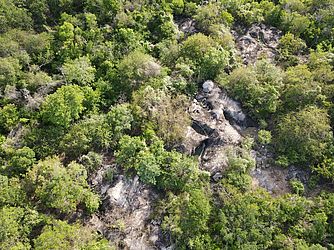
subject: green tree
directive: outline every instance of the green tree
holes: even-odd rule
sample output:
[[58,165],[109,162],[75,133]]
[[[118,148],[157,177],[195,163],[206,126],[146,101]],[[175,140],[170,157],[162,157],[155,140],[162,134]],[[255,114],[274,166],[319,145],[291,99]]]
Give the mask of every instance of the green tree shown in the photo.
[[6,206],[23,206],[27,205],[26,193],[25,192],[22,187],[22,184],[19,179],[15,177],[11,178],[8,177],[3,175],[0,175],[0,207]]
[[41,107],[40,116],[44,123],[53,125],[58,126],[69,127],[72,121],[77,120],[80,116],[80,115],[84,110],[83,102],[85,97],[84,98],[84,94],[79,86],[71,85],[67,86],[64,86],[58,89],[55,93],[48,96],[47,97]]
[[312,74],[306,65],[298,65],[293,67],[289,67],[286,72],[284,79],[284,88],[282,92],[282,105],[286,111],[292,110],[301,109],[308,105],[314,105],[322,99],[322,85],[315,81]]
[[131,130],[132,124],[134,120],[130,106],[127,104],[120,104],[111,108],[106,117],[106,121],[108,125],[109,131],[111,132],[112,136],[112,141],[111,145],[115,147],[119,140],[126,132]]
[[11,85],[15,86],[16,85],[21,73],[21,66],[18,59],[10,57],[3,57],[5,58],[0,57],[0,90],[4,90],[7,85]]
[[62,151],[71,159],[75,159],[81,155],[87,153],[91,150],[101,150],[109,148],[110,145],[113,140],[113,135],[106,121],[106,117],[103,115],[93,115],[86,118],[73,125],[68,132],[62,139],[59,146]]
[[326,111],[313,106],[304,108],[302,111],[288,113],[279,119],[276,129],[274,140],[275,147],[278,153],[286,157],[290,163],[305,164],[310,165],[308,164],[316,163],[322,159],[328,150],[330,150],[331,144],[333,137],[329,123],[329,119]]
[[32,166],[35,162],[36,161],[35,156],[35,152],[31,149],[28,147],[22,147],[22,148],[15,150],[13,150],[13,152],[8,153],[8,159],[6,168],[6,172],[13,175],[22,175],[26,173]]
[[129,95],[135,90],[139,88],[142,84],[150,78],[159,76],[161,73],[161,66],[156,62],[154,58],[149,55],[143,53],[138,51],[134,51],[129,54],[122,59],[118,65],[118,75],[119,85],[117,90],[122,93]]
[[32,231],[32,228],[40,222],[40,220],[38,217],[38,213],[35,211],[18,207],[4,207],[0,209],[0,222],[1,220],[0,229],[0,249],[10,249],[27,250],[31,249],[30,243],[29,236]]
[[33,197],[38,200],[39,206],[40,208],[55,209],[63,213],[69,213],[74,212],[79,204],[84,204],[88,212],[94,212],[99,206],[99,197],[90,191],[87,181],[87,172],[83,166],[74,162],[70,163],[67,167],[64,167],[58,158],[54,157],[41,161],[29,171],[26,177],[26,188],[30,197]]
[[92,66],[90,61],[88,57],[81,57],[74,60],[71,60],[65,63],[62,68],[62,72],[64,75],[67,82],[70,83],[81,85],[88,85],[94,82],[96,69]]
[[286,67],[289,66],[294,66],[298,64],[299,62],[299,58],[306,49],[307,47],[305,42],[300,38],[290,33],[286,34],[280,38],[278,48],[279,54],[277,59],[282,65]]
[[280,94],[283,84],[283,77],[282,79],[283,72],[277,67],[265,60],[262,60],[257,62],[255,66],[242,67],[234,69],[229,76],[220,80],[221,84],[226,87],[233,97],[240,101],[245,108],[251,113],[254,118],[261,119],[266,119],[270,117],[270,115],[276,112],[280,102]]
[[178,60],[184,61],[191,65],[197,77],[197,80],[200,81],[210,79],[214,79],[218,73],[224,69],[229,66],[230,53],[226,50],[222,48],[219,44],[210,37],[200,33],[198,33],[189,37],[183,42],[180,53],[181,58]]
[[164,90],[154,89],[152,87],[148,86],[133,94],[133,104],[139,107],[138,113],[140,122],[142,123],[144,117],[144,121],[149,121],[155,130],[158,136],[164,140],[168,146],[174,145],[180,142],[184,137],[187,126],[191,123],[189,115],[187,113],[186,108],[189,104],[186,96],[180,95],[173,96]]
[[25,8],[21,7],[21,8],[16,5],[16,1],[8,0],[1,0],[0,3],[1,16],[0,21],[0,32],[2,33],[12,28],[16,28],[29,29],[32,27],[32,21],[31,17],[29,13]]
[[97,234],[87,227],[83,227],[77,224],[70,225],[63,221],[54,221],[53,223],[44,227],[41,234],[34,240],[34,245],[36,250],[45,250],[52,249],[56,250],[67,249],[83,249],[92,250],[96,249],[105,250],[111,249],[107,240],[101,238]]
[[1,108],[0,109],[0,131],[4,133],[7,133],[17,125],[19,121],[19,113],[16,106],[13,104],[8,104]]
[[210,247],[210,237],[208,234],[208,226],[211,209],[209,194],[208,192],[202,189],[193,189],[187,193],[182,193],[177,196],[170,193],[165,201],[164,210],[165,214],[162,226],[163,230],[171,232],[174,237],[177,247],[181,249],[204,249],[203,246]]

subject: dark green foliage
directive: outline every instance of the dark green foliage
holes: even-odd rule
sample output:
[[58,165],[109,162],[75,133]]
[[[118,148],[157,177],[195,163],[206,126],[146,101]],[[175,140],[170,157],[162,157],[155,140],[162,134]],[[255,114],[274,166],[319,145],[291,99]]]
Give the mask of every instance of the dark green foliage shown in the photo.
[[87,153],[91,150],[100,150],[105,149],[109,147],[112,139],[113,134],[112,133],[106,122],[106,117],[98,115],[94,115],[90,117],[80,121],[79,123],[73,125],[68,132],[64,136],[60,142],[59,146],[61,151],[65,153],[67,157],[74,159],[78,157],[83,154]]
[[0,33],[6,32],[8,30],[12,28],[16,28],[29,29],[32,27],[32,21],[31,16],[27,9],[23,8],[19,5],[19,1],[5,0],[1,0],[0,3],[1,16],[0,21]]

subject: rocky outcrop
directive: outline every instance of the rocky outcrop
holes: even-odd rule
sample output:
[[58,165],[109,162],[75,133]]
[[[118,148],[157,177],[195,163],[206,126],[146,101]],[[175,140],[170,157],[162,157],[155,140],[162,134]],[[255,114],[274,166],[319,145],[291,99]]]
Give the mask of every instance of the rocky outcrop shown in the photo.
[[198,32],[198,30],[196,28],[196,21],[190,18],[182,18],[184,19],[176,20],[176,23],[178,26],[179,31],[183,32],[186,36],[189,36]]
[[250,28],[244,29],[240,27],[236,27],[232,32],[235,38],[237,47],[244,64],[251,64],[255,63],[258,58],[263,57],[273,60],[278,53],[277,48],[279,41],[282,35],[282,32],[276,28],[267,26],[263,24],[253,24]]
[[[199,157],[200,165],[202,169],[209,171],[214,179],[219,179],[221,175],[220,173],[227,167],[227,155],[226,150],[232,145],[237,145],[242,141],[242,136],[239,131],[241,126],[245,126],[247,122],[246,115],[242,112],[240,103],[237,102],[228,97],[225,92],[211,81],[206,81],[203,85],[202,89],[193,101],[191,106],[189,109],[189,113],[192,119],[192,133],[187,133],[186,138],[186,142],[192,141],[192,144],[187,144],[188,151]],[[229,119],[225,119],[227,115]]]
[[112,165],[104,165],[91,179],[91,184],[102,197],[102,208],[100,213],[91,217],[87,224],[94,228],[103,235],[118,248],[138,250],[155,249],[158,244],[160,229],[158,223],[151,220],[150,216],[153,211],[153,202],[159,197],[154,190],[140,182],[138,176],[131,177],[127,177],[120,173],[116,176],[114,181],[106,180],[104,176],[111,169],[117,169]]
[[[245,137],[256,137],[257,129],[254,125],[254,123],[243,111],[240,103],[230,98],[224,90],[220,88],[211,81],[205,81],[201,90],[193,101],[189,111],[192,121],[192,127],[186,135],[187,147],[187,152],[199,157],[200,167],[204,170],[209,171],[213,182],[218,182],[223,176],[224,171],[228,166],[228,153],[239,145]],[[274,166],[273,153],[265,146],[261,146],[251,152],[256,162],[256,168],[249,172],[253,179],[253,186],[265,188],[269,192],[274,195],[279,195],[290,191],[289,179],[289,170]]]

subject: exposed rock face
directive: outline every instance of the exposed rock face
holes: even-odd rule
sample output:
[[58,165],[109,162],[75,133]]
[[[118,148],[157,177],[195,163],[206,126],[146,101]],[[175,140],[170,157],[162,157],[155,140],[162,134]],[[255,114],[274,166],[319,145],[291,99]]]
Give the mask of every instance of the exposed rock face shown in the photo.
[[187,36],[189,36],[198,32],[196,28],[196,21],[190,18],[185,18],[187,19],[176,20],[176,22],[180,31],[184,33]]
[[[239,146],[245,136],[255,137],[257,131],[252,122],[243,111],[240,104],[228,96],[226,92],[218,87],[211,81],[206,81],[203,85],[202,89],[193,101],[189,111],[191,117],[193,121],[192,128],[188,130],[187,136],[187,152],[199,156],[200,167],[204,170],[211,172],[212,182],[218,182],[223,176],[223,172],[228,166],[228,151],[233,150],[234,147]],[[262,187],[268,190],[271,194],[276,195],[282,194],[290,191],[289,180],[289,170],[273,166],[273,154],[264,146],[252,151],[253,156],[256,161],[256,168],[252,170],[250,174],[253,178],[253,185],[256,187]]]
[[253,24],[249,29],[243,30],[239,27],[235,27],[239,31],[234,30],[233,34],[234,34],[236,41],[237,47],[244,64],[251,64],[255,63],[258,58],[264,56],[270,59],[274,59],[277,54],[277,50],[278,42],[282,35],[282,32],[277,29],[273,27],[269,27],[263,24]]
[[128,178],[121,174],[117,176],[115,181],[111,184],[106,180],[104,180],[105,173],[114,166],[106,165],[98,171],[91,181],[92,185],[100,194],[103,198],[102,209],[101,213],[91,217],[88,224],[104,235],[107,239],[116,244],[117,248],[138,250],[145,249],[156,249],[155,245],[159,245],[158,238],[160,231],[158,224],[151,221],[150,216],[153,210],[153,201],[158,198],[157,194],[149,187],[141,183],[138,176]]
[[[217,180],[222,177],[220,173],[227,167],[227,155],[226,150],[232,145],[237,145],[241,142],[242,136],[239,131],[241,126],[245,125],[247,122],[246,116],[242,111],[239,103],[229,98],[228,97],[225,92],[218,87],[211,81],[206,81],[203,85],[203,90],[196,96],[189,110],[190,115],[193,121],[192,124],[192,133],[188,134],[186,141],[188,141],[192,138],[197,138],[197,140],[192,140],[191,149],[192,154],[199,156],[200,164],[201,168],[210,172],[213,178]],[[230,121],[225,118],[225,114],[228,114]],[[201,135],[202,136],[195,136],[194,132]]]
[[[13,102],[23,105],[27,108],[31,110],[35,110],[39,108],[39,107],[42,103],[47,95],[54,91],[59,87],[65,84],[65,82],[61,81],[54,81],[42,86],[38,88],[36,92],[32,94],[30,91],[24,88],[22,89],[18,89],[14,86],[10,86],[6,88],[4,95],[5,98],[7,98]],[[0,94],[0,98],[2,97]]]

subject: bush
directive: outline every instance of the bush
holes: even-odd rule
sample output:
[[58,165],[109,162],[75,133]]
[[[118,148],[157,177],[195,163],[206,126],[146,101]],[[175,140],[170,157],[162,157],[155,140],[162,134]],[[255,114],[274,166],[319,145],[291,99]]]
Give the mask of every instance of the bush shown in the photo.
[[286,157],[291,164],[295,163],[298,164],[306,164],[310,165],[316,163],[322,159],[331,146],[333,138],[328,116],[326,111],[313,106],[309,106],[298,112],[292,112],[285,115],[279,120],[276,128],[274,140],[275,147],[278,153]]
[[107,240],[103,239],[96,234],[91,229],[83,227],[77,224],[70,225],[66,222],[62,221],[53,221],[50,225],[46,225],[42,230],[42,232],[34,241],[34,245],[36,250],[54,249],[60,250],[61,249],[94,249],[107,250],[111,249]]
[[66,62],[63,66],[61,70],[64,75],[67,82],[68,83],[72,83],[80,85],[88,85],[94,82],[96,69],[92,66],[90,61],[88,57],[80,57],[80,58]]
[[258,61],[255,66],[242,67],[235,69],[226,79],[226,77],[220,80],[222,85],[226,87],[233,97],[240,101],[247,110],[251,113],[253,117],[259,120],[262,119],[268,119],[270,115],[276,112],[280,102],[280,93],[283,86],[283,77],[282,79],[283,72],[277,67],[265,60],[261,61]]
[[54,209],[62,213],[70,213],[74,212],[79,204],[84,204],[89,213],[96,211],[99,205],[99,200],[98,196],[92,193],[89,188],[87,181],[87,172],[83,166],[74,162],[71,163],[65,168],[60,161],[59,158],[54,157],[41,161],[30,170],[27,175],[25,180],[26,182],[26,188],[29,195],[35,199],[38,199],[40,208],[47,209]]
[[260,130],[258,133],[258,139],[259,143],[264,144],[269,144],[271,143],[272,135],[271,137],[271,132],[266,130]]
[[292,189],[293,193],[297,194],[298,195],[303,195],[304,193],[304,187],[303,182],[302,184],[299,180],[295,179],[291,179],[293,180],[290,180],[290,185]]

